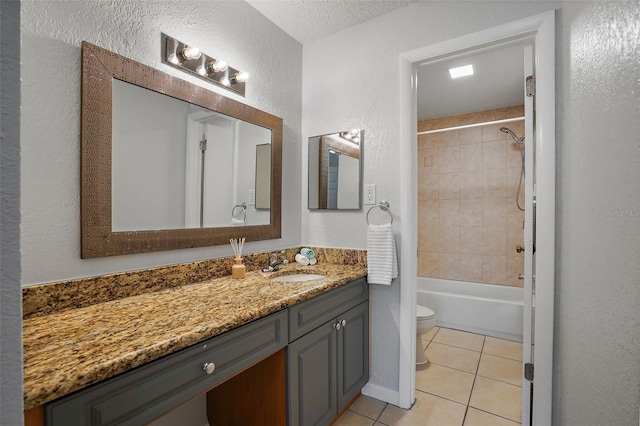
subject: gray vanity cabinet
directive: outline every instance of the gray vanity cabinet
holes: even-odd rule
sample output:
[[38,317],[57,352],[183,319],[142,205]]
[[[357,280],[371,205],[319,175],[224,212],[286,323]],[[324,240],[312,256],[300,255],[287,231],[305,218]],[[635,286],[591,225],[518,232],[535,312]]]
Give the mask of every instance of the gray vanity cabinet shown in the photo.
[[295,306],[289,309],[290,338],[298,335],[299,327],[308,328],[312,322],[318,323],[320,318],[325,318],[324,322],[290,343],[288,349],[288,364],[289,424],[293,426],[302,425],[328,425],[337,415],[358,393],[367,381],[369,367],[368,288],[364,278],[352,282],[342,287]]
[[203,393],[287,346],[287,310],[282,310],[193,346],[170,355],[49,403],[45,407],[46,424],[50,426],[98,425],[139,425],[147,423],[194,397]]

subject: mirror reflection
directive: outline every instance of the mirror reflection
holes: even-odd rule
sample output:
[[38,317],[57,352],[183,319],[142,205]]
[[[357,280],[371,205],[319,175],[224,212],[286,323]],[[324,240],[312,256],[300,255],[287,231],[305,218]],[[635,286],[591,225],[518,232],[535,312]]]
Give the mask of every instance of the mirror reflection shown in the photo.
[[[271,164],[271,130],[115,79],[113,79],[112,134],[112,230],[117,232],[156,229],[172,229],[269,224],[270,172],[263,164]],[[244,205],[241,221],[233,207]],[[261,205],[255,201],[266,199]]]
[[361,209],[361,161],[363,133],[359,128],[336,133],[311,137],[308,144],[308,209],[342,210]]

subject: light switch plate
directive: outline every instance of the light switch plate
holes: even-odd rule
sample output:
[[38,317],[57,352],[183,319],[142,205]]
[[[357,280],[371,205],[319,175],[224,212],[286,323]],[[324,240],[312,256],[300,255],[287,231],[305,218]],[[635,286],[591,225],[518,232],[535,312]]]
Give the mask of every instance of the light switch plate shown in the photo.
[[365,185],[365,200],[364,204],[367,205],[372,205],[376,204],[376,185],[374,184],[367,184],[369,185]]
[[255,191],[256,190],[252,189],[250,190],[249,191],[249,200],[248,205],[255,205]]

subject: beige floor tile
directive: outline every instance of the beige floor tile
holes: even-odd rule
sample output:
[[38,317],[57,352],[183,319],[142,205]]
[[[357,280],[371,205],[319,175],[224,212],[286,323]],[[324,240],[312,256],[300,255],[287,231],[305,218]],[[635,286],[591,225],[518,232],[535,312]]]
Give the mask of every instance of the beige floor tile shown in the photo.
[[477,375],[497,380],[518,386],[522,386],[522,377],[523,373],[522,368],[522,362],[509,359],[484,353],[483,352],[480,362]]
[[517,386],[478,376],[477,376],[474,384],[469,406],[521,423],[521,388]]
[[360,395],[358,399],[349,407],[349,410],[372,419],[377,419],[380,414],[386,406],[386,403],[382,401],[363,395]]
[[381,424],[392,426],[461,426],[463,421],[466,408],[465,405],[456,403],[439,397],[420,392],[416,392],[416,402],[410,410],[405,410],[389,404],[385,409],[378,420]]
[[333,425],[336,426],[372,426],[375,421],[371,419],[351,411],[347,410],[339,417]]
[[464,371],[469,373],[476,374],[481,353],[474,351],[453,346],[441,344],[436,342],[431,342],[426,350],[426,355],[430,362],[436,364]]
[[427,333],[423,335],[422,334],[421,342],[417,342],[416,344],[422,344],[422,349],[425,350],[429,343],[430,343],[437,332],[438,327],[433,327],[435,328],[431,330]]
[[480,352],[482,350],[485,336],[451,329],[441,328],[432,340],[435,342],[463,348]]
[[481,411],[471,407],[470,406],[465,417],[464,426],[514,426],[519,425],[519,423]]
[[483,352],[489,354],[503,357],[519,361],[522,361],[522,343],[508,340],[491,337],[487,336],[485,342]]
[[464,404],[468,403],[474,380],[474,375],[461,371],[435,364],[429,363],[425,368],[416,370],[416,389],[441,397]]

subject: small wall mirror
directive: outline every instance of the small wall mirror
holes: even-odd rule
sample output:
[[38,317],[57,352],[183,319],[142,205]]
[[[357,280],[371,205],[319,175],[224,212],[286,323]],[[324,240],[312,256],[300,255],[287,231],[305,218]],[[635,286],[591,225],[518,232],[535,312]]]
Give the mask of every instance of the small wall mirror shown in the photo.
[[82,160],[81,175],[82,257],[86,258],[222,244],[228,244],[229,238],[244,237],[249,241],[281,238],[281,205],[282,119],[83,41],[82,46]]
[[361,209],[361,197],[362,151],[364,131],[360,129],[352,129],[336,133],[310,137],[308,144],[308,209],[345,210]]

